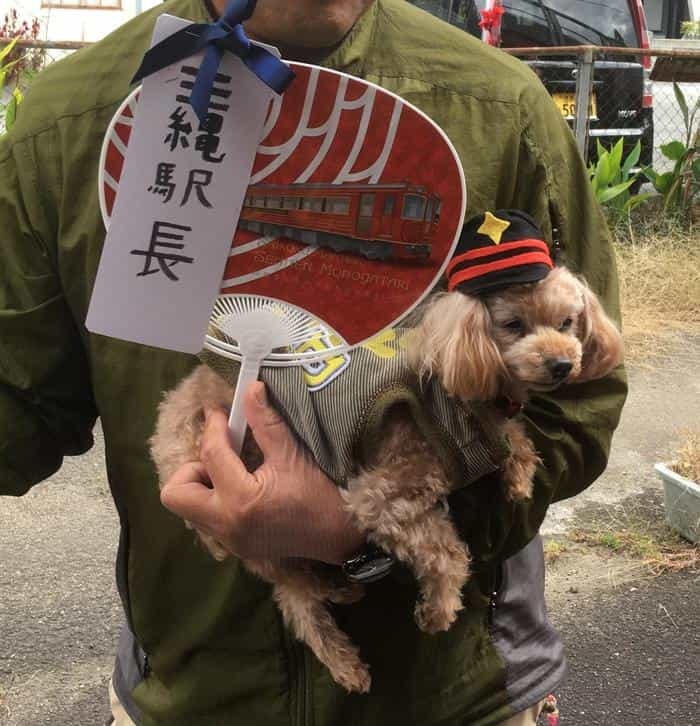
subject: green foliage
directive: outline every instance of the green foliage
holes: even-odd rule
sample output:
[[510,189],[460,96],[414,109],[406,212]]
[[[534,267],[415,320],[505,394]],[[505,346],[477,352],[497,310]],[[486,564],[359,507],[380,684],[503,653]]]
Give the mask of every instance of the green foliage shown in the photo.
[[46,59],[46,50],[39,48],[26,47],[18,45],[18,41],[38,41],[42,22],[36,17],[30,21],[22,19],[18,11],[13,8],[6,13],[0,25],[0,37],[6,45],[0,45],[0,134],[11,129],[14,124],[19,106],[23,99],[23,92],[36,73],[43,67]]
[[700,20],[693,21],[685,21],[681,23],[681,31],[683,39],[696,39],[700,38]]
[[641,150],[641,145],[639,141],[623,161],[623,138],[620,138],[611,149],[606,149],[598,140],[597,145],[597,162],[589,164],[589,176],[593,190],[599,203],[606,207],[613,222],[617,223],[627,216],[637,206],[649,198],[652,194],[633,194],[630,189],[640,177],[640,173],[633,171],[639,161]]
[[23,99],[23,94],[18,86],[14,87],[7,101],[1,101],[3,93],[13,70],[19,62],[20,59],[16,58],[12,59],[14,47],[18,39],[14,38],[10,43],[0,50],[0,133],[2,130],[2,125],[8,131],[13,127],[16,118],[17,108]]
[[643,169],[644,174],[664,199],[663,211],[689,221],[694,204],[700,190],[700,124],[696,123],[700,109],[700,98],[691,110],[679,85],[674,82],[674,93],[685,125],[685,141],[675,140],[660,147],[661,153],[668,159],[674,162],[673,171],[659,173],[649,167]]
[[11,60],[10,59],[18,38],[14,38],[9,44],[0,49],[0,131],[3,124],[8,131],[11,128],[15,120],[17,104],[22,100],[13,92],[8,102],[3,102],[1,99],[11,71],[17,63],[17,59]]

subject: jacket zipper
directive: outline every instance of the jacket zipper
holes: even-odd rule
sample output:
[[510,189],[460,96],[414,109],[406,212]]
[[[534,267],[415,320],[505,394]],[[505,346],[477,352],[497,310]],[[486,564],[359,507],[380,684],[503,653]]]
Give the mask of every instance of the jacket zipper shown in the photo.
[[488,617],[487,615],[489,629],[493,628],[498,603],[498,599],[502,578],[502,564],[498,564],[496,568],[489,598],[488,611]]
[[290,713],[292,726],[306,726],[307,701],[307,693],[305,651],[303,645],[296,640],[292,633],[283,625],[283,641],[288,658],[290,693],[291,706]]
[[490,628],[493,626],[497,604],[496,599],[497,601],[498,591],[494,589],[491,593],[489,600],[488,623]]
[[296,655],[297,665],[297,716],[299,726],[306,726],[307,720],[307,689],[306,666],[306,652],[304,646],[300,643],[295,642],[294,647]]

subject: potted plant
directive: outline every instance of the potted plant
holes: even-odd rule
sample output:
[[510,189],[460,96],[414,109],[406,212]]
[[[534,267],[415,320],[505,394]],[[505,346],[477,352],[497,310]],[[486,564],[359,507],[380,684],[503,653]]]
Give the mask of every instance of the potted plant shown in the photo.
[[675,460],[667,464],[659,463],[654,466],[664,485],[664,501],[667,520],[671,526],[687,539],[694,543],[700,543],[700,430],[686,433],[677,451]]

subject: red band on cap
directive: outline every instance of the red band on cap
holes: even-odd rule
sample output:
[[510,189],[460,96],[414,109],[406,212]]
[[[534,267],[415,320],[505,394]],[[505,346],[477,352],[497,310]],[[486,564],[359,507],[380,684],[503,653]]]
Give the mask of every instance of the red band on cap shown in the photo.
[[543,240],[532,238],[526,238],[492,246],[473,249],[454,257],[447,267],[446,273],[448,276],[453,268],[461,263],[467,262],[489,256],[496,255],[500,253],[527,247],[528,248],[536,248],[549,255],[549,249],[547,245]]
[[525,265],[538,264],[543,264],[552,270],[553,264],[548,253],[535,251],[482,264],[469,267],[463,270],[458,271],[448,279],[448,290],[451,291],[459,284],[468,280],[501,270],[512,268],[517,268]]

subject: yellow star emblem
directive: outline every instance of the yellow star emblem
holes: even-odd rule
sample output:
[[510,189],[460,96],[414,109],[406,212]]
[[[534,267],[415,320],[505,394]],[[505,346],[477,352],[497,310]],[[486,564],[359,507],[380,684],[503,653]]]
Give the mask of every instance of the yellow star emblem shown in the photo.
[[500,244],[502,235],[510,225],[510,222],[499,218],[487,211],[484,216],[484,221],[477,231],[479,234],[483,234],[489,237],[496,245]]

